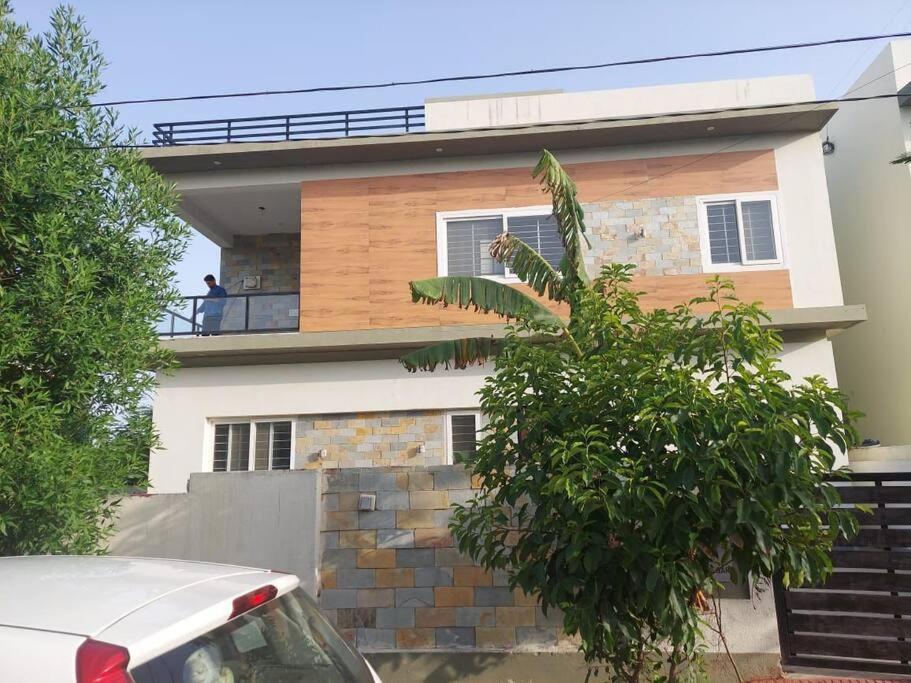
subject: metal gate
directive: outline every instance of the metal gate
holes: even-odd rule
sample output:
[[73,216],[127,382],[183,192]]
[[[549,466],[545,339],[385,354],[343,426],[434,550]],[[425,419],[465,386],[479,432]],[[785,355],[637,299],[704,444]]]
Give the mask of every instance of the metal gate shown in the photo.
[[911,473],[854,473],[849,481],[838,483],[843,502],[868,504],[873,514],[856,511],[862,530],[849,542],[843,541],[831,552],[836,571],[825,584],[818,587],[786,590],[776,581],[775,594],[783,666],[856,671],[911,674],[911,523]]

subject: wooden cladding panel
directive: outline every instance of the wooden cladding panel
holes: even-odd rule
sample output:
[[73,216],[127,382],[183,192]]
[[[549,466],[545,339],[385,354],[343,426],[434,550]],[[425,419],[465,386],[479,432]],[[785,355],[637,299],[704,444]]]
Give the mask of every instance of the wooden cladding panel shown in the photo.
[[[632,285],[636,290],[645,292],[640,301],[644,309],[669,308],[696,297],[707,295],[709,289],[708,280],[714,276],[707,274],[692,275],[660,276],[635,276]],[[781,269],[773,270],[729,273],[723,276],[733,282],[737,296],[743,301],[750,303],[760,301],[767,310],[792,308],[792,300],[789,271]],[[697,311],[706,312],[711,311],[714,306],[707,304],[695,307]]]
[[[532,178],[530,168],[517,168],[302,182],[301,192],[301,331],[320,331],[488,323],[491,318],[472,312],[411,304],[408,281],[437,276],[436,212],[549,204],[549,198]],[[643,197],[775,190],[777,186],[773,151],[727,152],[709,157],[700,155],[585,163],[566,166],[579,188],[581,202],[608,201]],[[792,307],[788,272],[780,270],[731,274],[744,301],[762,300],[768,309]],[[670,306],[704,293],[707,275],[636,278],[635,285],[648,293],[643,301],[647,307]]]

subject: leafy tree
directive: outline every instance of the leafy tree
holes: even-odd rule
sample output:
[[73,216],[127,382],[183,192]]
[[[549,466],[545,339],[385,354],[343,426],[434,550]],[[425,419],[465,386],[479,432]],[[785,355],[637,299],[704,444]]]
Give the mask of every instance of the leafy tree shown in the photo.
[[[469,468],[484,479],[480,496],[456,510],[452,529],[460,547],[486,568],[507,569],[512,587],[539,594],[543,608],[563,610],[566,632],[579,635],[587,661],[607,663],[614,679],[636,681],[666,665],[666,679],[677,680],[697,657],[705,629],[715,627],[706,604],[723,590],[716,573],[728,571],[735,582],[759,584],[777,574],[792,587],[822,579],[832,570],[828,552],[838,533],[852,534],[857,525],[848,511],[832,509],[839,497],[827,480],[834,465],[833,448],[846,449],[856,438],[843,397],[819,376],[794,383],[775,359],[782,347],[779,336],[762,325],[765,316],[757,306],[737,302],[730,284],[715,278],[708,295],[670,310],[643,311],[631,286],[631,266],[610,265],[591,283],[583,266],[584,225],[575,185],[546,150],[534,172],[549,193],[566,252],[559,273],[518,239],[504,233],[491,248],[491,255],[508,266],[538,294],[569,306],[569,320],[560,319],[538,300],[499,283],[478,278],[446,277],[410,283],[415,302],[472,307],[514,320],[496,354],[494,371],[480,392],[481,406],[490,423]],[[436,345],[402,358],[410,370],[481,363],[493,349],[490,340],[477,339]],[[712,312],[701,316],[693,308],[709,304]]]
[[87,106],[101,88],[102,55],[81,21],[68,9],[56,10],[46,35],[33,37],[13,19],[8,3],[0,0],[0,340],[0,554],[95,551],[104,537],[104,522],[112,516],[111,496],[144,476],[145,455],[154,439],[151,423],[141,412],[142,397],[154,384],[153,371],[167,366],[170,358],[158,348],[154,325],[163,307],[175,300],[172,266],[185,249],[186,230],[172,212],[176,195],[128,146],[135,136],[123,130],[112,111]]

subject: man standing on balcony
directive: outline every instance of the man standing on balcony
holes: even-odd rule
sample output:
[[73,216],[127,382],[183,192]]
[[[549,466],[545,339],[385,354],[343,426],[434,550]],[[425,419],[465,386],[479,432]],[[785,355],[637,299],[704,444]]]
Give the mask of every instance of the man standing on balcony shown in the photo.
[[218,335],[221,327],[224,308],[226,303],[227,292],[224,288],[217,284],[216,279],[211,273],[205,276],[204,281],[209,288],[206,299],[197,310],[203,313],[202,330],[202,336]]

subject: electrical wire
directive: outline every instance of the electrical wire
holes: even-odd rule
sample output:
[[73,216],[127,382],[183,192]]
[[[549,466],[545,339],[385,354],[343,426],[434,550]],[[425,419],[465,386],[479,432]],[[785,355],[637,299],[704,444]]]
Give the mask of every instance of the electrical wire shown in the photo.
[[660,63],[672,61],[706,58],[797,49],[899,38],[911,37],[911,32],[899,32],[773,45],[632,59],[581,65],[570,65],[533,69],[450,76],[372,83],[321,86],[289,89],[218,93],[112,100],[93,103],[84,106],[101,107],[142,104],[254,97],[393,88],[407,86],[469,81],[592,70],[625,66]]

